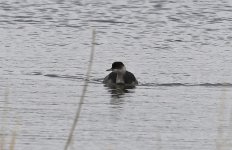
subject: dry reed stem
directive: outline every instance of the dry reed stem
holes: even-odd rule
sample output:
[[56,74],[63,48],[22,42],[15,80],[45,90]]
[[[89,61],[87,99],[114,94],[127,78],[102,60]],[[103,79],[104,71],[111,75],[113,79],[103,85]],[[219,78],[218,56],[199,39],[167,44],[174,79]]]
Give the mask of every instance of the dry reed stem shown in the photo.
[[8,100],[9,92],[9,88],[6,88],[4,95],[4,104],[2,116],[1,123],[2,121],[2,126],[0,132],[0,150],[4,150],[5,148],[5,126],[8,110]]
[[[227,127],[226,122],[226,100],[226,89],[223,89],[223,91],[222,95],[220,99],[220,104],[218,118],[218,133],[216,141],[216,149],[219,150],[230,150],[232,146],[231,139],[232,141],[232,110],[230,107],[229,119],[229,123]],[[227,131],[228,130],[230,131]]]
[[16,141],[16,137],[17,135],[16,131],[14,131],[12,136],[11,141],[9,146],[9,150],[14,150],[15,145]]
[[[2,120],[1,118],[2,124],[2,126],[0,132],[0,150],[6,150],[7,145],[6,142],[7,144],[6,140],[7,142],[6,138],[7,140],[6,134],[7,136],[6,131],[6,127],[8,114],[10,110],[9,105],[8,107],[9,101],[9,97],[8,99],[9,93],[9,88],[6,88],[5,92],[4,105],[2,115]],[[14,150],[15,148],[16,139],[19,123],[18,121],[18,125],[12,133],[11,140],[9,144],[9,149],[7,150]]]
[[225,145],[224,134],[223,125],[224,127],[225,113],[225,98],[226,96],[224,88],[223,91],[222,95],[220,99],[220,104],[218,118],[218,133],[217,137],[216,146],[217,150],[222,150],[224,145]]
[[96,34],[95,29],[93,29],[92,34],[92,35],[91,52],[89,62],[88,68],[86,74],[86,78],[84,82],[82,93],[81,98],[80,96],[80,101],[77,109],[74,121],[72,126],[67,140],[65,145],[64,150],[68,150],[70,144],[73,138],[73,135],[77,124],[80,116],[82,106],[84,99],[87,89],[88,83],[90,76],[90,74],[92,66],[94,56],[95,42],[95,36]]
[[[0,150],[4,150],[5,141],[4,140],[4,135],[0,135],[1,136],[0,139],[1,139],[0,144]],[[1,131],[1,133],[2,133],[2,132]]]

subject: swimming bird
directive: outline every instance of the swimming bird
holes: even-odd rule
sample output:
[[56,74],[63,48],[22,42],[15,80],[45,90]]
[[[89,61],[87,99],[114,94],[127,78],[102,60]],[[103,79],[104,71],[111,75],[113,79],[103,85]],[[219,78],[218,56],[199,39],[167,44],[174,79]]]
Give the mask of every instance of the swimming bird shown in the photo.
[[113,71],[110,74],[105,77],[103,83],[110,86],[113,85],[117,85],[117,84],[129,86],[134,86],[138,84],[138,82],[133,73],[130,72],[126,70],[126,69],[125,65],[121,62],[113,62],[111,68],[105,71]]

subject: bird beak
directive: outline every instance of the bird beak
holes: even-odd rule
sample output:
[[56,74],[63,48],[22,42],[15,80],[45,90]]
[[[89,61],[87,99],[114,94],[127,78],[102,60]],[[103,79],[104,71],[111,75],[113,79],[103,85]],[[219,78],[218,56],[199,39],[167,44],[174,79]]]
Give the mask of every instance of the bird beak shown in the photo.
[[108,69],[105,71],[112,71],[112,68]]

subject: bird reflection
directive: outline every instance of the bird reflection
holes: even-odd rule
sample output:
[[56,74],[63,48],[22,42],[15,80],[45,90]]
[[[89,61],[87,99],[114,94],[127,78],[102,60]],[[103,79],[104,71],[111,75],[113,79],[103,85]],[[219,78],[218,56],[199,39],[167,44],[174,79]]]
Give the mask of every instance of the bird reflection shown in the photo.
[[110,86],[109,85],[105,87],[108,87],[108,90],[111,94],[112,98],[121,98],[125,97],[126,92],[127,93],[132,93],[133,91],[129,90],[134,88],[134,87],[123,84],[114,84]]
[[117,107],[115,108],[121,107],[121,106],[124,102],[124,98],[126,93],[128,93],[130,92],[126,89],[125,89],[123,85],[116,85],[118,86],[114,85],[116,86],[109,88],[109,90],[107,90],[111,93],[111,97],[112,97],[110,101],[110,104],[114,106],[112,107]]

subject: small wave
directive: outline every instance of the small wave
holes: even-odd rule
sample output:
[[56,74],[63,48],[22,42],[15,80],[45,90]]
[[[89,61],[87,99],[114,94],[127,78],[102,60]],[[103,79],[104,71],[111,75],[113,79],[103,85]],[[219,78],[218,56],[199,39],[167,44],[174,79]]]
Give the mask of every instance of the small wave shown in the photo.
[[12,21],[18,22],[22,23],[21,22],[23,23],[34,24],[42,23],[40,21],[34,20],[18,19],[16,19]]
[[49,77],[58,78],[62,78],[75,79],[83,79],[83,77],[76,76],[64,75],[50,74],[46,74],[43,76]]
[[141,84],[140,82],[139,86],[169,86],[167,87],[176,86],[189,86],[187,84],[179,83],[149,83]]
[[203,84],[199,84],[199,86],[207,86],[212,87],[210,86],[215,87],[232,87],[232,83],[201,83]]
[[120,23],[131,24],[129,23],[120,21],[110,20],[90,20],[88,21],[94,22],[107,23],[112,23],[117,24],[115,23]]
[[176,86],[174,87],[179,86],[188,86],[186,87],[194,86],[209,87],[232,87],[232,83],[201,83],[197,84],[185,83],[147,83],[145,84],[140,84],[140,86],[162,86],[171,87]]
[[[27,75],[39,75],[52,78],[64,78],[69,79],[82,80],[86,80],[86,79],[83,74],[73,75],[67,75],[51,74],[42,74],[44,73],[37,71],[33,71],[35,72],[30,72],[28,73],[22,72],[22,74]],[[104,78],[93,78],[89,80],[90,83],[94,83],[98,84],[102,83],[103,79]]]
[[28,73],[22,72],[22,74],[27,75],[42,75],[42,72],[36,71]]
[[[181,87],[179,86],[191,87],[195,86],[202,87],[232,87],[232,83],[139,83],[138,87],[139,86],[154,87]],[[67,75],[49,74],[45,74],[43,75],[43,73],[38,71],[34,71],[34,72],[27,73],[23,73],[23,74],[28,75],[42,75],[48,77],[55,78],[61,78],[72,79],[85,80],[85,79],[84,75],[81,75],[81,74],[77,76]],[[90,83],[101,84],[102,84],[103,78],[93,78],[89,80]]]
[[59,75],[53,74],[46,74],[43,76],[52,77],[61,77]]
[[161,84],[156,84],[156,86],[187,86],[187,84],[177,83],[165,83]]

